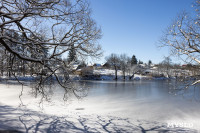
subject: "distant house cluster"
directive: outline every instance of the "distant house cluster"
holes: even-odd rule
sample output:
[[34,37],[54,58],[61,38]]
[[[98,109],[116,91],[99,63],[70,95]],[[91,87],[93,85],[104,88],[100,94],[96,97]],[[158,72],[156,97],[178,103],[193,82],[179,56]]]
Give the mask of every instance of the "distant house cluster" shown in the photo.
[[[130,67],[132,68],[127,68],[126,73],[127,76],[134,76],[134,74],[146,76],[155,77],[167,77],[167,78],[172,77],[189,76],[196,75],[200,74],[198,73],[200,72],[195,70],[199,68],[199,66],[189,65],[188,64],[184,65],[171,65],[153,64],[149,65],[145,64],[137,64],[137,65]],[[71,74],[83,76],[100,75],[115,75],[115,72],[112,65],[110,65],[107,61],[106,63],[100,64],[98,63],[88,64],[84,66],[79,63],[75,63],[71,66],[73,70]],[[118,75],[122,75],[122,72],[119,67],[118,74]]]

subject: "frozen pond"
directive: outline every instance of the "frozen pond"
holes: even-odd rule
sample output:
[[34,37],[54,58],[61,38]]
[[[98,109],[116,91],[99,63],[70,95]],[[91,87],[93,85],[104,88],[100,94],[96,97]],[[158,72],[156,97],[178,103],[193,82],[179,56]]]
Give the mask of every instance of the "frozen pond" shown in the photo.
[[[66,102],[62,101],[63,91],[59,86],[53,86],[52,89],[54,94],[53,95],[50,103],[45,102],[41,105],[44,107],[42,111],[46,114],[59,116],[68,115],[71,111],[74,114],[82,116],[87,115],[92,116],[96,115],[105,116],[109,116],[132,119],[133,120],[140,120],[155,121],[163,123],[181,123],[186,124],[196,129],[200,130],[200,103],[198,100],[200,99],[199,94],[200,94],[198,85],[196,89],[192,89],[180,93],[180,91],[176,92],[176,93],[169,89],[170,82],[161,80],[154,81],[145,81],[125,81],[127,82],[119,81],[82,81],[75,83],[90,89],[87,96],[80,100],[78,100],[75,98],[71,98]],[[19,96],[21,89],[21,85],[9,85],[1,84],[0,95],[0,100],[1,104],[5,104],[11,106],[18,106],[20,103]],[[38,111],[38,99],[29,96],[30,87],[26,86],[22,89],[24,89],[23,96],[21,97],[24,104],[29,109]]]
[[198,97],[200,93],[198,86],[194,91],[192,87],[189,91],[180,92],[176,92],[176,93],[169,89],[169,81],[133,81],[129,82],[117,81],[119,82],[111,81],[85,81],[86,85],[90,87],[88,96],[81,101],[76,104],[72,104],[68,107],[75,109],[73,110],[82,109],[77,111],[88,113],[86,112],[101,114],[115,115],[117,116],[135,119],[153,120],[165,122],[169,122],[190,123],[194,124],[195,127],[200,127],[200,103],[199,101],[200,97]]

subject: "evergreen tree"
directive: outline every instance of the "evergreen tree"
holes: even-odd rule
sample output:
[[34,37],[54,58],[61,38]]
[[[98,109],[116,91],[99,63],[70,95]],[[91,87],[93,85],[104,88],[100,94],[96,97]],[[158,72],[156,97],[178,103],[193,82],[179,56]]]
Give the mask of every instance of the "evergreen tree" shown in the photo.
[[150,59],[148,62],[148,66],[150,67],[152,63],[152,61]]
[[76,61],[77,60],[76,53],[74,46],[72,46],[69,52],[68,57],[68,61],[69,63],[73,61]]
[[134,65],[138,63],[136,62],[138,62],[136,57],[135,56],[134,54],[131,59],[131,65]]

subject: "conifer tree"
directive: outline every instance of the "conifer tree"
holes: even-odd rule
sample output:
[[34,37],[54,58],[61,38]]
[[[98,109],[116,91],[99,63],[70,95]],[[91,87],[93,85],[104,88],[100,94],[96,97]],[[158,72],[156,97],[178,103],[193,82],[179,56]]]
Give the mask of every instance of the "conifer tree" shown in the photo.
[[138,62],[136,57],[135,56],[134,54],[131,59],[131,65],[136,65],[137,63]]
[[74,46],[72,46],[69,52],[68,57],[68,61],[69,63],[73,61],[76,61],[77,60],[76,53]]

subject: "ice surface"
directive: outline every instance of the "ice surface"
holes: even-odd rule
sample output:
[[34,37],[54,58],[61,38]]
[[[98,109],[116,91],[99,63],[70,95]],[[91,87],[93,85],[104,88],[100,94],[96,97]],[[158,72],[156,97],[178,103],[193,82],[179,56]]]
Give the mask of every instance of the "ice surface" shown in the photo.
[[23,94],[21,97],[24,106],[22,106],[19,97],[21,93],[22,86],[14,84],[0,84],[0,115],[1,113],[0,122],[0,129],[17,129],[24,132],[28,130],[31,131],[41,131],[80,132],[84,132],[88,131],[95,132],[115,132],[119,131],[124,132],[128,132],[157,131],[165,131],[188,132],[195,132],[197,131],[181,127],[167,127],[167,123],[191,123],[193,124],[192,128],[199,130],[200,124],[200,104],[197,102],[184,100],[180,97],[176,97],[172,95],[169,95],[167,90],[160,88],[164,83],[158,84],[150,81],[142,82],[144,81],[127,82],[119,81],[121,82],[109,81],[87,81],[88,88],[90,86],[88,96],[80,100],[71,97],[67,102],[63,102],[61,94],[63,94],[62,89],[55,87],[55,91],[51,102],[44,102],[39,105],[40,98],[35,98],[29,94],[31,89],[28,85],[23,87]]

